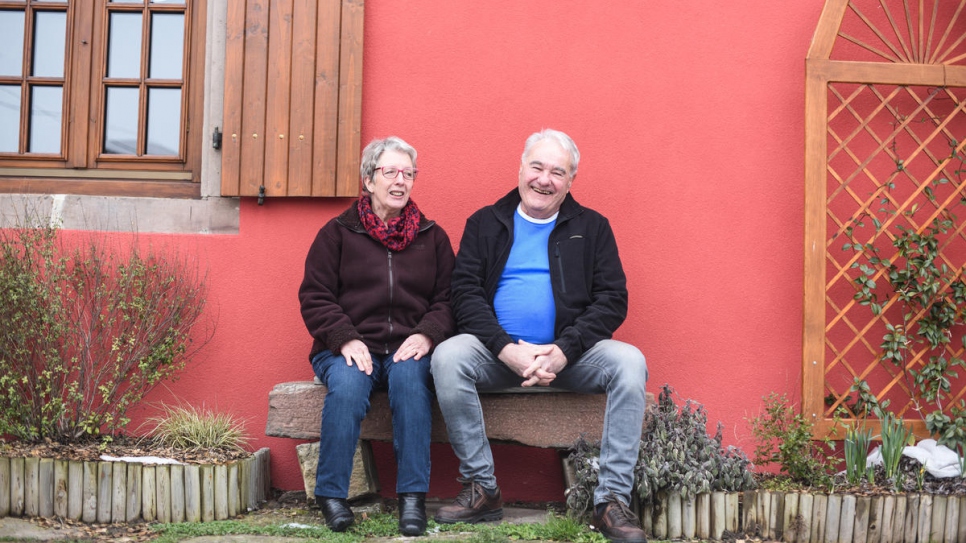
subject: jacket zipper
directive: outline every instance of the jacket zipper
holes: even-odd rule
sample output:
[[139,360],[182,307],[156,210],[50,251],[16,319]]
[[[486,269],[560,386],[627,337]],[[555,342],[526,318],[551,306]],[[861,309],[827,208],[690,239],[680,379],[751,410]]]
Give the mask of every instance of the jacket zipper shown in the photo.
[[[388,284],[389,290],[389,310],[387,315],[389,330],[388,337],[392,338],[393,330],[392,312],[394,299],[393,274],[393,269],[392,258],[393,254],[391,250],[387,250],[388,260],[388,276],[389,280]],[[385,355],[389,355],[389,345],[387,342],[384,346]]]
[[562,259],[560,252],[559,246],[559,242],[555,242],[554,247],[554,253],[558,268],[558,272],[560,277],[560,286],[562,294],[567,292],[564,276],[563,264]]
[[[389,336],[392,337],[393,326],[392,315],[393,292],[394,294],[393,283],[392,256],[392,250],[387,250],[388,257],[389,297],[389,312],[387,316],[389,328]],[[364,227],[357,223],[353,225],[343,222],[340,216],[337,220],[344,226],[350,230],[363,235],[368,235]],[[425,232],[436,224],[435,221],[428,221],[419,227],[419,233]],[[384,343],[384,350],[386,355],[390,354],[389,347],[389,343]]]

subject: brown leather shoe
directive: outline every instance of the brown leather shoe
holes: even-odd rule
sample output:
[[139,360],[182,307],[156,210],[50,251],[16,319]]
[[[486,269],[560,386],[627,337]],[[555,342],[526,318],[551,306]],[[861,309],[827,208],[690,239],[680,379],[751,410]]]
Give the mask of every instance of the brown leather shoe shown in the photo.
[[503,519],[502,500],[501,493],[498,487],[491,495],[484,488],[474,481],[464,484],[464,488],[455,499],[453,504],[441,507],[435,515],[435,522],[442,524],[452,524],[461,522],[470,523]]
[[640,526],[637,516],[632,513],[628,507],[612,494],[606,502],[596,505],[593,517],[593,524],[596,529],[609,540],[618,543],[647,543],[646,534]]

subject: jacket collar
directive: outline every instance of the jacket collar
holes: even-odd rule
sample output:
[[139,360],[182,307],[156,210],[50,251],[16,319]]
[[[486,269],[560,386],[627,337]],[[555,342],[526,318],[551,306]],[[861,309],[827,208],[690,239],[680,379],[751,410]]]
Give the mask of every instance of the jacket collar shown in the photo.
[[[500,216],[513,218],[512,217],[521,201],[521,199],[518,188],[514,188],[494,204]],[[575,200],[570,192],[568,192],[560,208],[557,222],[563,222],[583,212],[583,207]]]

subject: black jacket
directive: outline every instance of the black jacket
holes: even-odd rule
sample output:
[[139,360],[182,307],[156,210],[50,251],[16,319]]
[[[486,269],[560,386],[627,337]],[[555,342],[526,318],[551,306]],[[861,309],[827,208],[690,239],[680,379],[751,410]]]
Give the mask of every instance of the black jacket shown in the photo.
[[[609,339],[625,319],[628,305],[626,282],[613,232],[607,219],[595,211],[580,206],[569,193],[562,205],[548,244],[551,279],[556,311],[554,343],[560,347],[569,362],[573,362],[600,340]],[[516,188],[494,204],[480,209],[467,220],[461,241],[452,278],[453,307],[459,332],[476,335],[496,356],[512,339],[498,322],[493,305],[498,283],[509,255],[513,237],[514,214],[521,199]]]

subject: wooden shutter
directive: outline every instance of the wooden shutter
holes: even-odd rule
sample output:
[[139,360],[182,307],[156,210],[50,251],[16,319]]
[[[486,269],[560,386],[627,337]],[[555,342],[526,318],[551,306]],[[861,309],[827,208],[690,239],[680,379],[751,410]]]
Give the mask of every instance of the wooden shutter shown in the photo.
[[258,196],[263,189],[265,196],[356,196],[359,186],[363,21],[364,0],[231,0],[227,21],[225,89],[221,194],[225,196]]

